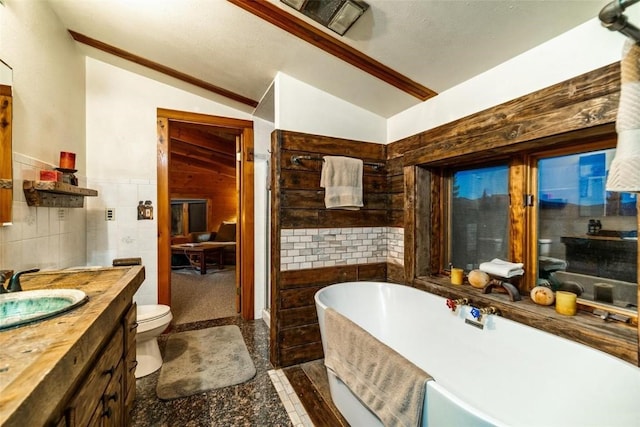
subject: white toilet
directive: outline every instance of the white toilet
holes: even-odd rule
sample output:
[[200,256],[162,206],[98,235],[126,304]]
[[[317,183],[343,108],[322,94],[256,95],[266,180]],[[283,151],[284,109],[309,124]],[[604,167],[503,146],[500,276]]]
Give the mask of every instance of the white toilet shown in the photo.
[[160,368],[163,363],[158,344],[157,338],[169,325],[172,319],[172,315],[169,306],[165,305],[139,305],[137,308],[137,322],[138,324],[136,338],[136,358],[138,362],[135,373],[135,378],[141,378],[154,372]]

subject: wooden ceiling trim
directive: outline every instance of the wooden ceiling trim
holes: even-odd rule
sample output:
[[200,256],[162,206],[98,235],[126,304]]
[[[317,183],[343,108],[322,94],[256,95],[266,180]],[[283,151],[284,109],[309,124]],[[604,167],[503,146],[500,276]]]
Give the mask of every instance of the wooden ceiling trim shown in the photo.
[[116,47],[68,29],[68,31],[74,40],[78,42],[105,52],[140,65],[169,76],[217,94],[246,105],[256,108],[259,102],[236,93],[212,84],[179,71],[150,60],[139,56]]
[[189,143],[188,141],[181,141],[172,138],[171,154],[176,153],[196,159],[218,163],[229,167],[230,168],[235,168],[236,164],[235,155],[222,154],[211,151]]
[[346,44],[308,23],[288,13],[276,5],[266,1],[244,0],[227,0],[235,5],[313,45],[336,57],[397,88],[423,101],[435,96],[436,92],[416,82]]
[[194,129],[189,129],[178,126],[172,126],[169,131],[169,137],[172,139],[179,140],[206,149],[223,154],[227,154],[235,157],[236,147],[235,138],[234,136],[234,141],[226,140],[212,135],[205,132]]
[[171,166],[176,168],[180,167],[175,163],[180,163],[195,168],[201,169],[211,173],[217,173],[235,178],[236,176],[236,172],[235,168],[231,168],[222,164],[209,160],[197,159],[171,151],[171,162],[176,162]]

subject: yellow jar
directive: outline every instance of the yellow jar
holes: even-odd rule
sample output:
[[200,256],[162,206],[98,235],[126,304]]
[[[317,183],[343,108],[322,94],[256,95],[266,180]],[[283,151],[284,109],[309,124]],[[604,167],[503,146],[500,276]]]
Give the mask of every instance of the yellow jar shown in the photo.
[[556,302],[555,306],[556,312],[560,314],[572,316],[576,314],[577,310],[577,297],[575,293],[564,291],[557,291],[555,295]]
[[463,276],[464,270],[460,268],[451,268],[451,283],[455,285],[462,285],[463,283]]

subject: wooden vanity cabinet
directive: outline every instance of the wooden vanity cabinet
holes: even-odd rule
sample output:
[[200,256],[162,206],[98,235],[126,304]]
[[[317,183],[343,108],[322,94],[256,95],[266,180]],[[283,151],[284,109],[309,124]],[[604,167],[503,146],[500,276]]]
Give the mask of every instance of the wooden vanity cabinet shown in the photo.
[[136,359],[136,337],[138,324],[137,321],[137,314],[136,305],[134,302],[124,317],[125,337],[124,335],[125,342],[124,346],[125,354],[123,374],[124,408],[125,425],[130,425],[130,415],[132,410],[135,397],[135,392],[136,382],[135,371],[138,363]]
[[72,398],[65,410],[66,427],[95,426],[105,427],[129,425],[129,415],[135,396],[135,356],[136,306],[132,304],[115,328],[95,359],[88,362],[89,371],[74,393]]

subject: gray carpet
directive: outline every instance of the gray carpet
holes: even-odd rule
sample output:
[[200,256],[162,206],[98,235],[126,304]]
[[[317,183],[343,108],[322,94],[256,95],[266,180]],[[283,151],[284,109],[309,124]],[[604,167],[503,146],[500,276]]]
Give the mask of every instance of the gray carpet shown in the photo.
[[164,362],[161,369],[156,390],[160,399],[167,400],[194,395],[209,390],[221,388],[242,383],[247,381],[255,376],[256,370],[238,326],[228,325],[198,330],[176,333],[169,336],[165,347]]
[[175,325],[235,316],[237,315],[235,304],[235,266],[228,266],[223,270],[212,269],[202,276],[199,271],[189,268],[171,271],[171,309]]

